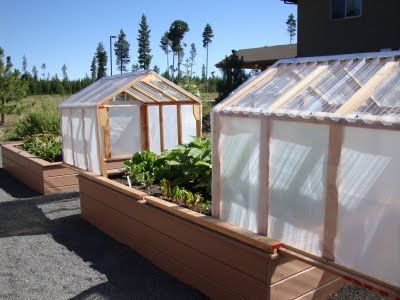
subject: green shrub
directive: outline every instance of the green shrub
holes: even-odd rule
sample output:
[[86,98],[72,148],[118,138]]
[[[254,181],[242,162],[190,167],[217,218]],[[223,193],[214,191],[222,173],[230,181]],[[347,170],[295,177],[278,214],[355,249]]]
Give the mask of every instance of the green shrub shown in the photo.
[[55,110],[43,111],[39,110],[37,111],[32,111],[27,114],[21,119],[16,122],[13,127],[12,127],[6,132],[5,136],[7,140],[18,140],[23,139],[30,136],[38,134],[49,134],[60,135],[60,121],[58,112]]
[[25,139],[24,142],[20,147],[22,149],[33,155],[49,162],[53,162],[61,160],[62,146],[62,141],[61,137],[56,135],[50,134],[37,134],[39,135],[34,135]]

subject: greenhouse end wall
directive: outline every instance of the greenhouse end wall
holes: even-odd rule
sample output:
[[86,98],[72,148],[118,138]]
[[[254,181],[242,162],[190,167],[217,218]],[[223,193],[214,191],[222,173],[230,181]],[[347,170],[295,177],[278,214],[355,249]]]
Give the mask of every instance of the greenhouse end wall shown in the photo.
[[[323,257],[394,286],[400,286],[400,237],[397,232],[400,227],[400,187],[397,174],[400,167],[398,151],[400,147],[400,132],[392,129],[378,129],[326,124],[316,124],[306,120],[302,122],[280,120],[278,116],[273,117],[219,112],[214,111],[212,116],[213,136],[213,215],[231,223],[280,241],[287,245],[318,257]],[[269,124],[268,130],[262,130],[262,123]],[[263,150],[263,142],[269,143],[267,151]],[[332,183],[332,174],[335,179]]]

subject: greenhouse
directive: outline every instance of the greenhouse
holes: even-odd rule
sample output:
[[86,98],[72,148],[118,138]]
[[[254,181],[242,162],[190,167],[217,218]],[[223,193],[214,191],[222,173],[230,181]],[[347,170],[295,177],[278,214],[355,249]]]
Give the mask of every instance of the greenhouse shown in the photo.
[[121,165],[123,161],[131,157],[136,151],[149,150],[158,153],[162,151],[190,141],[192,137],[201,135],[201,101],[191,94],[152,71],[140,71],[126,74],[102,78],[76,94],[70,97],[59,105],[61,113],[61,127],[63,142],[63,159],[65,163],[81,169],[106,176],[114,161]]
[[284,243],[288,247],[312,257],[332,262],[376,279],[390,286],[400,286],[400,189],[398,173],[400,169],[400,52],[381,52],[377,53],[281,60],[270,68],[246,82],[214,108],[212,116],[213,160],[213,216]]

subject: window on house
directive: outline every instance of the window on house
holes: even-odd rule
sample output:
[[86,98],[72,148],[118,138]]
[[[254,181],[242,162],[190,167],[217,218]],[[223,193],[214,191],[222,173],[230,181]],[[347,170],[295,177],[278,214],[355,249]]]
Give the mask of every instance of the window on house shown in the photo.
[[356,17],[361,16],[361,10],[362,0],[331,0],[331,18],[334,19],[342,19]]

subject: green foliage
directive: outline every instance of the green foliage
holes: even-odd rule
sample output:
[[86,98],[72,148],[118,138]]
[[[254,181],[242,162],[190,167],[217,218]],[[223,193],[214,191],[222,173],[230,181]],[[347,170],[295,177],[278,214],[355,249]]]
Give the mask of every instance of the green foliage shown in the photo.
[[115,50],[117,68],[120,70],[121,74],[127,71],[126,65],[130,62],[129,49],[130,45],[128,41],[126,39],[126,35],[122,29],[121,28],[119,35],[118,34],[118,39],[114,44],[114,52]]
[[97,79],[99,79],[105,76],[106,76],[106,72],[107,68],[106,69],[107,63],[107,53],[102,42],[99,42],[95,54],[97,62]]
[[138,42],[138,59],[139,67],[146,70],[149,69],[151,62],[152,58],[150,44],[150,33],[151,31],[147,22],[147,17],[143,14],[142,13],[141,21],[139,25],[138,36],[137,40]]
[[[189,26],[185,21],[179,20],[175,20],[171,25],[168,34],[168,38],[171,43],[171,48],[173,52],[174,56],[173,55],[173,59],[176,54],[178,57],[178,79],[180,78],[181,74],[181,68],[182,54],[183,50],[182,43],[184,36],[189,30]],[[173,76],[175,70],[174,59],[173,61]]]
[[163,165],[167,166],[167,172],[164,178],[166,178],[170,181],[172,186],[179,186],[194,192],[198,192],[206,198],[211,200],[211,167],[211,140],[207,138],[195,138],[189,144],[181,145],[176,148],[167,151],[162,154],[159,159]]
[[31,154],[35,155],[35,156],[47,161],[52,162],[59,161],[61,160],[62,146],[62,140],[60,136],[49,134],[40,134],[38,135],[34,135],[26,138],[23,143],[20,147],[24,150]]
[[296,34],[296,22],[295,18],[293,14],[290,14],[288,17],[287,21],[285,22],[287,26],[287,30],[289,34],[290,42],[291,45]]

